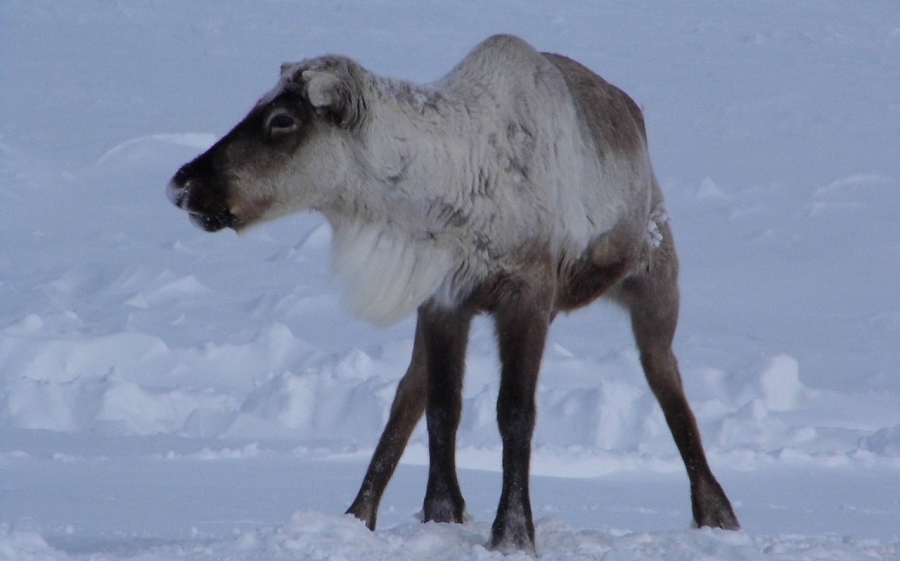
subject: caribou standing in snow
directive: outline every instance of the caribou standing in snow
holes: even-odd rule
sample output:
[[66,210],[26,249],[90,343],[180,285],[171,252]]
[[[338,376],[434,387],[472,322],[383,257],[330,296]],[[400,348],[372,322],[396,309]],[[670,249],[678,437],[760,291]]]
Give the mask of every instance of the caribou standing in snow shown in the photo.
[[376,76],[348,58],[332,55],[282,65],[280,80],[233,130],[200,156],[177,171],[168,188],[168,197],[205,230],[242,229],[299,210],[322,212],[333,229],[333,267],[349,307],[362,318],[388,324],[418,311],[412,360],[397,389],[388,420],[358,494],[348,511],[374,529],[380,499],[414,428],[425,412],[430,464],[423,510],[424,521],[462,522],[465,508],[456,475],[455,452],[467,340],[472,317],[482,312],[493,315],[502,368],[496,413],[502,442],[502,490],[489,546],[504,551],[536,551],[529,493],[529,467],[538,374],[548,330],[555,317],[607,295],[628,310],[646,379],[662,408],[689,475],[694,522],[699,526],[738,529],[738,521],[704,454],[696,421],[686,400],[672,344],[678,314],[677,257],[661,191],[650,164],[643,114],[631,98],[579,63],[558,54],[541,53],[519,38],[500,34],[482,42],[442,79],[425,86]]

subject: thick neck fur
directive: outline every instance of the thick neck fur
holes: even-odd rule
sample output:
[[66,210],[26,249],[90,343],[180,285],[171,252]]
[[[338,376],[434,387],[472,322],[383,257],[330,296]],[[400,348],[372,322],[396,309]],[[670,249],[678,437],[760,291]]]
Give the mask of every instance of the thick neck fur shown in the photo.
[[465,158],[461,126],[453,123],[455,109],[439,90],[370,76],[365,93],[369,112],[361,131],[362,137],[357,158],[362,177],[338,203],[324,212],[334,228],[333,269],[342,287],[347,304],[359,316],[374,322],[388,324],[403,318],[432,296],[449,304],[455,302],[477,277],[485,274],[473,253],[467,203],[452,183],[460,181]]
[[597,148],[579,120],[573,100],[560,72],[536,51],[515,40],[486,41],[442,80],[425,86],[381,78],[360,70],[366,113],[351,143],[353,156],[351,182],[331,207],[322,209],[335,229],[334,270],[343,283],[347,303],[362,317],[388,324],[409,314],[430,297],[449,306],[459,303],[481,280],[522,266],[522,255],[535,247],[548,247],[552,258],[560,262],[583,254],[591,240],[614,227],[631,205],[624,201],[620,181],[630,171],[613,160],[599,165]]

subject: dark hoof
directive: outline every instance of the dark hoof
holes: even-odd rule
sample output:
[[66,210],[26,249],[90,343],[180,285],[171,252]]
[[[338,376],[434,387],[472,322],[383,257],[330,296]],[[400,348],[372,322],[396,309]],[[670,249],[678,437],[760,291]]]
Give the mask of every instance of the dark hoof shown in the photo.
[[522,520],[520,524],[499,524],[495,521],[492,531],[492,536],[487,548],[505,554],[509,554],[521,551],[536,557],[536,551],[533,525]]
[[731,505],[720,485],[715,479],[697,486],[692,496],[694,521],[698,528],[704,526],[729,530],[740,530],[740,525]]
[[367,504],[354,502],[346,512],[346,514],[350,514],[365,523],[366,526],[369,530],[374,531],[376,526],[376,510]]
[[422,516],[422,522],[455,523],[463,523],[465,514],[465,502],[455,478],[448,483],[438,484],[430,479],[427,487],[423,505]]
[[423,506],[422,517],[422,522],[453,523],[462,523],[465,519],[465,503],[461,498],[457,500],[446,499],[436,500],[427,500]]
[[698,527],[704,526],[729,530],[740,530],[740,525],[736,516],[733,512],[729,504],[725,504],[723,507],[707,513],[694,520]]

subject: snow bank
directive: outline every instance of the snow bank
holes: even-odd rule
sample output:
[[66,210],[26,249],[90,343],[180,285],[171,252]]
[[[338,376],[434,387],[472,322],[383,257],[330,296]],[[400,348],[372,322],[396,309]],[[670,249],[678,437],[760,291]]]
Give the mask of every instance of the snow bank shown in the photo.
[[[290,439],[302,444],[372,448],[386,420],[396,384],[406,367],[412,347],[410,321],[392,330],[386,343],[377,329],[345,319],[329,289],[326,260],[330,238],[327,228],[313,221],[299,241],[286,246],[279,238],[261,231],[250,241],[262,254],[246,282],[229,286],[201,269],[113,261],[105,272],[75,267],[40,283],[51,302],[12,320],[0,333],[0,427],[126,435],[173,435],[235,439]],[[784,451],[830,463],[838,458],[894,459],[897,455],[892,429],[898,423],[897,394],[873,391],[858,396],[806,385],[803,365],[797,356],[780,353],[723,368],[704,366],[688,353],[683,374],[710,453],[743,469],[784,458]],[[580,353],[581,326],[599,326],[616,312],[603,309],[558,320],[549,345],[538,393],[539,419],[535,437],[537,472],[578,477],[641,465],[671,470],[679,461],[660,410],[648,389],[625,327],[600,354]],[[498,470],[499,439],[495,421],[497,364],[488,322],[476,323],[465,391],[465,410],[460,432],[461,466]],[[265,276],[267,270],[293,274],[318,262],[308,286]],[[202,256],[195,243],[169,245],[170,254],[188,262]],[[116,148],[103,157],[110,166],[126,152]],[[413,436],[413,447],[427,445],[421,427]],[[419,461],[422,455],[412,452],[406,461]],[[241,251],[241,239],[226,242]]]
[[896,457],[900,457],[900,425],[892,427],[883,428],[862,439],[861,445],[864,449],[879,455]]
[[[383,560],[387,561],[530,560],[530,556],[521,553],[506,555],[484,549],[490,533],[489,525],[468,523],[463,525],[433,524],[409,524],[373,533],[355,518],[330,516],[308,511],[297,511],[284,525],[243,533],[232,540],[193,546],[160,546],[127,558],[147,561],[176,559],[201,560],[215,558],[239,561],[295,559],[318,561]],[[537,522],[536,529],[540,558],[546,560],[591,560],[642,561],[650,559],[735,560],[764,560],[797,561],[813,559],[832,560],[869,559],[873,561],[895,559],[898,554],[897,545],[876,540],[858,540],[851,538],[809,538],[801,536],[752,537],[744,533],[709,530],[687,530],[659,533],[575,531],[556,519],[542,519]],[[37,533],[0,528],[0,556],[19,561],[62,561],[82,558],[52,548]],[[124,558],[116,554],[94,553],[90,558],[96,561],[110,561]]]
[[[8,327],[0,349],[6,372],[16,372],[0,390],[0,426],[58,431],[132,435],[162,434],[239,439],[287,439],[307,444],[372,448],[387,418],[398,379],[405,370],[412,342],[407,338],[389,347],[355,348],[337,355],[323,356],[285,326],[274,322],[246,342],[173,348],[158,337],[138,333],[52,338],[42,331],[45,324],[56,323],[32,314]],[[710,453],[733,457],[746,470],[748,458],[765,463],[789,450],[828,461],[863,450],[888,460],[897,456],[895,428],[896,404],[894,396],[875,396],[862,408],[846,395],[808,388],[801,380],[801,365],[795,357],[779,353],[733,373],[712,369],[684,373],[692,379],[693,401]],[[604,357],[576,357],[557,344],[547,355],[538,395],[539,417],[535,440],[539,458],[559,456],[568,460],[536,462],[537,472],[573,476],[603,473],[638,463],[677,466],[679,461],[662,413],[644,382],[635,350],[627,347]],[[495,425],[496,361],[488,349],[471,357],[459,441],[462,466],[498,470],[499,436]],[[165,283],[184,299],[184,286],[197,286],[190,278]],[[413,445],[427,445],[422,428],[414,434]],[[150,290],[142,301],[151,302],[166,290]],[[621,461],[601,461],[616,453]],[[836,414],[835,406],[844,408],[844,419]]]

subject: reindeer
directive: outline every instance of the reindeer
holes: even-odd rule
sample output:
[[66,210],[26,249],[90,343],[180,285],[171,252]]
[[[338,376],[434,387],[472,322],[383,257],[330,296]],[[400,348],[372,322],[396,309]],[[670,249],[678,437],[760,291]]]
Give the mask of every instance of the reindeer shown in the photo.
[[699,526],[739,529],[739,523],[704,454],[696,421],[685,397],[672,343],[678,317],[677,255],[660,188],[650,165],[643,114],[632,99],[579,63],[558,54],[541,53],[519,38],[502,34],[483,41],[443,78],[426,86],[379,77],[344,56],[324,56],[281,66],[280,80],[225,137],[174,175],[167,196],[205,230],[243,229],[298,210],[322,212],[333,229],[333,268],[349,308],[362,318],[386,325],[418,311],[411,363],[398,386],[387,423],[357,495],[348,511],[374,530],[379,502],[414,428],[425,413],[431,462],[423,508],[423,521],[462,522],[466,511],[455,468],[455,441],[461,413],[465,353],[472,317],[482,312],[493,316],[501,365],[497,417],[502,443],[502,489],[489,547],[503,551],[536,551],[529,491],[529,467],[538,375],[549,327],[558,313],[579,309],[605,294],[628,311],[646,378],[663,411],[689,476],[694,523]]

